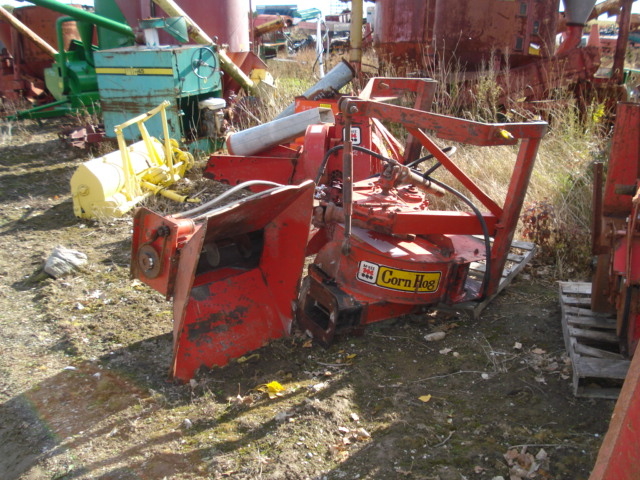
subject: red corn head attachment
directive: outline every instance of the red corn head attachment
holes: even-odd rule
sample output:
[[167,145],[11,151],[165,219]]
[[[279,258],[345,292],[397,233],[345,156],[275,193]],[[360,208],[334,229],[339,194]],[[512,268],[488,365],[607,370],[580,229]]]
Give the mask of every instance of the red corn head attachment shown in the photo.
[[314,182],[307,181],[299,185],[276,188],[201,214],[202,206],[180,215],[163,217],[145,208],[138,210],[135,219],[132,252],[132,275],[169,297],[173,297],[174,341],[171,376],[184,381],[191,379],[199,367],[223,366],[231,360],[260,347],[269,341],[289,334],[303,265],[312,209]]

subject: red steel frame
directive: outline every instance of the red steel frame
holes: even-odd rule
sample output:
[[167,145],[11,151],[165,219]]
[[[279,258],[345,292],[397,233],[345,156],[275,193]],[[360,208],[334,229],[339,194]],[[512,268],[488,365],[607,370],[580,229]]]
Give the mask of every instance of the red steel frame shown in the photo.
[[[487,288],[486,295],[491,295],[496,292],[513,238],[541,140],[547,129],[547,122],[489,124],[460,119],[434,113],[393,105],[384,104],[378,101],[357,99],[348,99],[341,107],[342,111],[400,123],[405,127],[412,136],[461,182],[496,218],[495,238],[492,251],[491,281]],[[438,138],[479,146],[515,145],[520,141],[520,146],[504,204],[501,208],[439,148],[422,130],[433,131]],[[402,91],[415,91],[415,79],[406,79],[377,78],[370,81],[371,88],[366,92],[370,97],[379,98],[393,96]],[[447,228],[455,227],[461,219],[447,214],[436,228],[440,229],[438,233],[446,233]]]
[[615,128],[612,142],[604,191],[600,187],[601,174],[597,174],[594,192],[594,253],[598,255],[598,263],[592,286],[592,307],[593,311],[617,312],[618,330],[622,349],[633,358],[613,414],[609,428],[602,445],[590,480],[634,480],[640,477],[640,355],[635,353],[640,336],[640,224],[638,220],[640,210],[640,104],[618,103]]
[[630,367],[619,397],[617,401],[609,428],[599,452],[596,463],[589,480],[637,480],[640,476],[640,355],[635,355]]
[[619,103],[617,108],[615,130],[613,135],[606,180],[603,193],[597,183],[594,192],[594,253],[598,255],[598,265],[593,281],[592,310],[602,312],[618,312],[618,335],[621,339],[621,346],[629,355],[633,354],[640,338],[640,223],[637,218],[640,213],[640,197],[638,193],[640,182],[640,104]]
[[[315,178],[331,143],[327,126],[310,126],[300,156],[298,151],[282,146],[271,148],[277,157],[225,157],[226,169],[215,175],[233,177],[232,183],[260,178],[301,183],[194,216],[161,216],[142,208],[136,216],[132,249],[132,274],[174,300],[174,358],[172,376],[187,381],[200,366],[222,365],[270,340],[288,334],[296,309],[297,290],[305,255],[320,250],[318,257],[341,260],[353,277],[342,286],[355,281],[354,266],[373,252],[353,245],[362,258],[351,258],[335,244],[341,241],[339,224],[344,219],[345,239],[352,223],[371,232],[368,236],[382,235],[400,242],[408,252],[433,251],[414,274],[439,270],[443,283],[423,296],[411,291],[384,292],[358,284],[365,293],[367,315],[362,325],[445,301],[452,303],[494,295],[498,288],[534,164],[536,153],[547,126],[545,122],[490,124],[469,121],[424,111],[432,101],[434,81],[421,79],[376,78],[370,81],[360,97],[344,97],[339,104],[343,119],[339,127],[350,133],[352,125],[377,125],[383,120],[401,123],[411,135],[403,155],[388,133],[385,169],[412,175],[403,164],[414,159],[424,146],[487,210],[482,214],[492,236],[490,279],[482,291],[465,289],[466,270],[471,261],[484,259],[484,242],[471,236],[484,234],[479,220],[470,213],[427,211],[428,200],[411,185],[393,182],[382,189],[391,198],[401,198],[422,205],[422,210],[403,207],[389,214],[379,193],[371,197],[377,204],[367,206],[366,187],[352,182],[378,172],[382,161],[354,148],[351,135],[337,137],[345,138],[342,171],[342,203],[346,214],[310,238],[313,182],[304,178]],[[480,146],[520,145],[504,205],[498,205],[422,131],[432,130],[438,138]],[[408,92],[417,93],[416,109],[381,103]],[[207,171],[215,164],[220,169],[219,159],[212,156]],[[380,264],[391,262],[389,255],[381,255]],[[340,168],[334,159],[328,161],[329,168]],[[412,262],[405,262],[404,272],[412,269]],[[367,131],[364,142],[373,142]],[[363,180],[380,186],[381,181]],[[348,296],[334,298],[351,302]],[[350,160],[357,159],[358,165],[354,168]]]

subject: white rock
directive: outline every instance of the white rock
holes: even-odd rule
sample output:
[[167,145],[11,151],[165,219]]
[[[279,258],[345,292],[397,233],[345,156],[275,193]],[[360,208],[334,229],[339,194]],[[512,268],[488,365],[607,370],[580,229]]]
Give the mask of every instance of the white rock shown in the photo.
[[424,338],[427,342],[439,341],[443,340],[446,336],[446,333],[441,331],[437,331],[439,332],[435,332],[425,335]]
[[281,423],[286,421],[291,415],[289,412],[285,411],[281,411],[277,413],[274,418],[276,421],[277,422]]
[[317,384],[314,384],[311,388],[314,392],[318,392],[326,388],[329,384],[326,382],[321,382]]
[[45,262],[44,271],[53,277],[56,278],[66,275],[79,268],[87,262],[87,257],[84,253],[66,248],[58,245],[53,251]]

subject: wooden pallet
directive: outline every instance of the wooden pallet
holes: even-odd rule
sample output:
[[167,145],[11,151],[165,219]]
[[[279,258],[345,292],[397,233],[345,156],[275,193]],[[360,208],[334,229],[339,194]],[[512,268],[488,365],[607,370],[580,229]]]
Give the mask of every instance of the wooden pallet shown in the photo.
[[618,397],[621,386],[627,374],[630,362],[620,353],[619,342],[616,332],[616,321],[613,315],[595,313],[591,311],[591,283],[583,282],[559,282],[559,291],[562,314],[562,327],[566,350],[571,359],[573,371],[573,394],[578,397],[609,398],[614,399]]
[[[494,295],[486,298],[481,302],[467,302],[447,307],[441,307],[447,309],[461,310],[467,313],[475,319],[479,318],[480,314],[499,293],[510,284],[513,280],[524,268],[531,260],[535,254],[536,248],[535,244],[529,242],[517,241],[513,241],[502,274],[497,291]],[[471,263],[469,273],[469,278],[478,284],[482,283],[486,269],[486,265],[484,261]]]

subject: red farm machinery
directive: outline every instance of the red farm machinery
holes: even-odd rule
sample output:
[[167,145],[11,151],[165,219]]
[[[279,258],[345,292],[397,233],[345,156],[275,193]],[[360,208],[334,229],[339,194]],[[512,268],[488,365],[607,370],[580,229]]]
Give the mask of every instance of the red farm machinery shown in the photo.
[[[640,359],[640,355],[635,353],[640,336],[640,183],[640,104],[620,103],[617,107],[615,128],[605,178],[603,163],[595,164],[594,179],[593,252],[598,258],[592,284],[560,283],[564,332],[574,371],[574,384],[578,392],[590,396],[588,388],[579,384],[591,372],[599,372],[596,376],[624,380],[614,411],[609,430],[604,439],[590,480],[630,480],[640,478]],[[580,293],[590,295],[590,304],[583,300],[576,298]]]
[[[545,122],[498,124],[480,123],[428,112],[436,82],[422,79],[374,78],[360,96],[339,99],[335,123],[309,125],[304,136],[287,145],[270,145],[253,156],[211,156],[206,175],[234,185],[230,192],[246,186],[254,191],[250,196],[221,205],[226,194],[189,211],[165,217],[143,208],[136,214],[132,249],[132,274],[174,301],[174,353],[171,376],[183,381],[192,378],[198,368],[224,364],[275,339],[289,334],[294,323],[322,343],[330,343],[337,334],[360,333],[370,323],[416,312],[441,304],[479,303],[497,294],[540,141],[548,128]],[[451,157],[452,147],[441,148],[424,131],[429,131],[442,140],[480,146],[518,145],[506,199],[499,204],[456,165]],[[462,211],[438,210],[431,205],[434,198],[445,194],[457,196],[465,207]],[[400,123],[410,134],[404,149],[383,126],[381,120]],[[446,169],[474,199],[434,177],[438,167]],[[417,94],[413,109],[384,102],[404,95],[407,91]],[[470,274],[470,265],[480,262],[485,266],[485,274],[479,277]],[[302,280],[305,257],[316,254],[307,276]],[[427,160],[434,163],[425,173],[416,167]],[[422,147],[429,153],[419,158]]]

